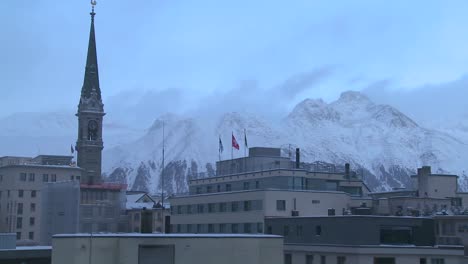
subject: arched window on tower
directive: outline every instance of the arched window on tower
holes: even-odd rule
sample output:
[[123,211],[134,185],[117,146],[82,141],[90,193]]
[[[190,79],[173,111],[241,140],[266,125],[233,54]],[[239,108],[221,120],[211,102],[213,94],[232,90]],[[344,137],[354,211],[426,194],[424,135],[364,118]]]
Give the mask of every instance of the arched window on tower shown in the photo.
[[94,120],[90,120],[88,124],[88,140],[97,140],[98,130],[98,125],[96,121]]

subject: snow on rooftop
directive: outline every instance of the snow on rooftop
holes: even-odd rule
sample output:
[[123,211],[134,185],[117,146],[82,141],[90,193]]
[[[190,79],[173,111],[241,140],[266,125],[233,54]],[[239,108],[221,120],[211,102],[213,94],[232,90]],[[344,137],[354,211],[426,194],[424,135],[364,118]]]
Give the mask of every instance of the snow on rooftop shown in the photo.
[[117,237],[128,238],[136,238],[140,237],[157,238],[282,238],[282,236],[275,235],[257,234],[204,234],[182,233],[172,234],[152,233],[150,234],[136,233],[77,233],[75,234],[61,234],[55,235],[52,237],[57,238],[84,237],[98,237],[102,238],[111,237],[119,238]]

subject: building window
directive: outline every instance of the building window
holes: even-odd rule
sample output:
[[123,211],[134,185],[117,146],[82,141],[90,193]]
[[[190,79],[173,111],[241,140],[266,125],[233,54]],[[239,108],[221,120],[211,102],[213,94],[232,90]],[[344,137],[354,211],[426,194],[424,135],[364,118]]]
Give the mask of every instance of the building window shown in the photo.
[[208,233],[214,233],[214,225],[212,224],[208,224]]
[[78,181],[80,181],[80,176],[76,176],[75,179]]
[[251,201],[244,201],[243,203],[244,211],[250,211],[252,206],[251,205]]
[[286,224],[283,228],[283,234],[284,236],[288,236],[289,234],[289,226],[287,225]]
[[29,173],[29,181],[35,181],[35,173]]
[[23,203],[18,203],[17,208],[17,214],[23,214]]
[[21,229],[22,227],[22,217],[17,217],[17,221],[16,226],[17,229]]
[[177,233],[181,233],[181,224],[177,224],[176,226],[177,230]]
[[321,236],[322,230],[321,226],[319,225],[315,227],[315,232],[316,230],[315,234],[316,232],[316,236]]
[[141,214],[138,213],[134,214],[134,219],[135,221],[139,221],[140,219],[140,215]]
[[276,209],[279,211],[285,211],[286,209],[286,201],[284,200],[277,200],[276,203]]
[[196,187],[196,194],[201,194],[201,187]]
[[260,184],[259,181],[256,181],[255,184],[255,188],[258,189],[260,188]]
[[445,260],[442,258],[432,258],[431,260],[431,264],[445,264]]
[[27,173],[20,173],[20,181],[26,181],[27,177]]
[[231,184],[226,184],[226,190],[227,192],[231,191]]
[[16,238],[17,240],[21,240],[21,232],[17,232],[16,234]]
[[191,233],[192,231],[192,224],[187,224],[187,233]]
[[312,255],[306,255],[306,264],[313,264],[313,262],[314,256]]
[[197,233],[201,233],[202,231],[202,225],[201,224],[197,224]]
[[182,214],[182,206],[180,205],[175,207],[177,208],[177,214]]
[[346,257],[342,256],[338,256],[337,259],[337,264],[345,264],[346,262]]
[[0,192],[0,198],[1,200],[2,193],[1,189]]
[[412,227],[398,226],[383,226],[380,230],[380,243],[385,244],[413,244],[413,242]]
[[51,174],[51,180],[52,182],[56,182],[57,178],[56,180],[56,174]]
[[10,196],[10,190],[7,190],[7,198],[11,197]]
[[239,232],[238,228],[238,224],[232,224],[231,227],[232,233],[238,233]]
[[3,176],[4,175],[0,174],[0,182],[4,181],[3,180]]
[[420,258],[420,264],[427,264],[427,259],[425,258]]
[[244,223],[244,233],[250,233],[252,232],[251,228],[251,224],[249,223]]
[[323,264],[326,264],[326,256],[321,256],[321,262],[319,263]]
[[192,205],[187,205],[187,214],[192,214],[193,212],[192,207],[194,206]]
[[219,232],[222,233],[226,233],[226,224],[220,224],[219,227]]
[[30,221],[28,222],[30,222],[30,226],[34,226],[35,224],[35,218],[34,217],[30,217]]
[[297,237],[302,237],[303,231],[303,227],[301,225],[297,225],[296,228],[296,233]]
[[239,202],[235,201],[231,203],[231,211],[233,212],[237,212],[238,210],[238,203]]
[[257,233],[263,233],[263,224],[259,222],[258,224],[257,222]]
[[290,253],[286,253],[285,255],[284,253],[284,264],[292,264],[292,255]]
[[217,185],[217,192],[221,192],[221,186],[219,185]]
[[43,176],[43,182],[48,182],[49,178],[49,176],[50,175],[46,174],[41,175]]
[[30,240],[34,240],[34,232],[29,232],[29,238]]
[[226,212],[226,207],[227,207],[225,202],[221,203],[219,205],[219,212]]
[[320,200],[312,200],[312,204],[319,204],[320,202]]
[[244,182],[243,185],[243,189],[245,190],[249,190],[250,184],[249,182]]
[[391,257],[375,257],[374,259],[374,263],[377,264],[395,264],[396,262],[395,263],[395,258]]
[[211,193],[212,191],[212,186],[207,186],[207,193]]
[[30,206],[30,212],[35,212],[36,208],[36,207],[35,203],[31,203]]
[[24,196],[24,191],[22,190],[18,190],[18,197],[21,198]]
[[201,214],[204,213],[204,204],[198,204],[197,207],[197,212]]
[[74,179],[74,175],[71,175],[70,178],[73,182]]
[[215,211],[215,205],[217,204],[213,203],[209,203],[208,206],[208,212],[210,213],[214,213]]
[[31,198],[35,198],[36,196],[36,190],[32,190],[31,193]]

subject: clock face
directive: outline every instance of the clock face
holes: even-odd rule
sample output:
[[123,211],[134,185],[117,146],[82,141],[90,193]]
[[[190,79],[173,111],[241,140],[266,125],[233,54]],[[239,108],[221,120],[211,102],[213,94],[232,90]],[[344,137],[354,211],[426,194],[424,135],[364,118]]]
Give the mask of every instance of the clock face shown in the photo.
[[89,129],[94,131],[97,130],[97,122],[93,120],[89,121],[88,127]]

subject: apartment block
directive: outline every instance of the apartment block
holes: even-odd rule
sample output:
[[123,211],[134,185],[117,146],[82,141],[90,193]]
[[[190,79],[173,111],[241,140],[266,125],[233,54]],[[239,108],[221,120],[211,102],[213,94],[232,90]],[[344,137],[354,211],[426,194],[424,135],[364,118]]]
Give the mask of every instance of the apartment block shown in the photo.
[[72,164],[72,156],[65,156],[41,155],[34,158],[16,157],[4,157],[0,158],[0,194],[0,232],[16,233],[17,237],[17,241],[18,245],[39,244],[41,239],[40,236],[42,196],[42,192],[48,183],[67,181],[75,181],[79,182],[82,174],[82,170]]

